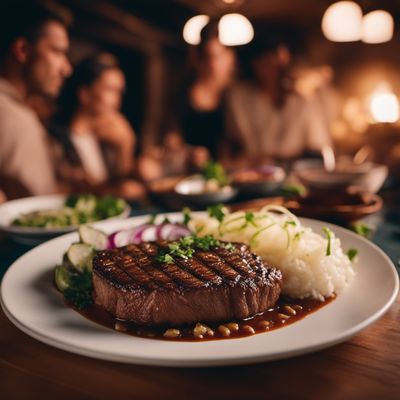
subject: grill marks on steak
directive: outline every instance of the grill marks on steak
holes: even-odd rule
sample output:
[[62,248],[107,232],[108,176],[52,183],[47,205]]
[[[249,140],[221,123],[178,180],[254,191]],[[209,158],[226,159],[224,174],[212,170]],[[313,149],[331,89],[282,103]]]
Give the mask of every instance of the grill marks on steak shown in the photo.
[[155,259],[160,250],[167,248],[169,242],[159,241],[126,246],[121,248],[99,252],[93,259],[93,272],[94,296],[96,303],[101,305],[118,318],[149,325],[160,324],[182,324],[203,321],[227,320],[231,318],[245,318],[266,310],[274,305],[280,295],[281,275],[279,270],[265,266],[260,257],[250,252],[245,244],[235,244],[232,251],[220,246],[207,251],[197,249],[191,258],[186,260],[178,257],[174,258],[174,263],[169,264],[160,262]]
[[[104,277],[117,285],[127,285],[133,289],[138,286],[147,289],[165,288],[182,290],[220,284],[224,281],[236,282],[242,278],[255,277],[257,265],[249,255],[252,253],[235,252],[220,248],[204,251],[197,250],[192,258],[185,260],[178,257],[174,259],[175,263],[171,264],[162,263],[154,260],[159,251],[166,248],[166,242],[142,243],[138,245],[129,245],[122,248],[109,251],[105,257],[101,255],[97,256],[98,263],[106,265]],[[246,255],[242,259],[240,255]]]

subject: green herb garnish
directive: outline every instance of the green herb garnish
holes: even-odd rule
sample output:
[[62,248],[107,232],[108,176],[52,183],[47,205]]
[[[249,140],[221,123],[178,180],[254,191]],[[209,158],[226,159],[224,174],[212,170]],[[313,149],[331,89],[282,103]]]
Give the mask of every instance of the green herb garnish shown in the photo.
[[207,251],[213,248],[218,247],[226,248],[224,249],[231,251],[236,247],[231,243],[223,243],[216,239],[210,235],[201,237],[193,236],[187,236],[183,237],[178,240],[168,244],[168,248],[161,250],[156,257],[157,260],[168,264],[173,263],[175,258],[180,258],[186,260],[192,257],[196,249]]
[[183,219],[183,224],[187,226],[191,219],[192,219],[191,214],[191,209],[189,207],[185,207],[182,209]]
[[224,205],[222,204],[218,204],[210,206],[207,209],[207,211],[210,217],[215,218],[220,222],[222,222],[225,216],[224,207]]
[[167,253],[165,253],[161,252],[161,253],[157,255],[156,259],[161,262],[168,264],[170,264],[174,262],[174,260],[172,256]]
[[301,231],[297,232],[294,236],[294,240],[299,240],[304,233],[306,231]]
[[66,288],[63,293],[66,300],[72,304],[75,308],[80,309],[85,309],[93,304],[92,295],[92,273],[88,270],[84,270],[80,273],[71,274],[70,278],[69,287]]
[[364,238],[369,238],[369,237],[373,230],[373,228],[369,225],[363,222],[356,222],[351,225],[351,229],[356,233],[361,236],[366,237]]
[[218,182],[218,183],[221,187],[225,186],[229,183],[229,179],[224,169],[220,163],[212,161],[208,161],[205,166],[203,170],[203,176],[206,180],[210,180],[213,179]]
[[214,247],[217,247],[221,245],[221,241],[217,240],[210,235],[207,235],[203,237],[196,237],[195,240],[195,245],[202,250],[208,251],[209,250]]
[[152,214],[149,219],[148,224],[155,224],[156,218],[157,218],[157,214]]
[[350,248],[347,252],[347,255],[350,261],[353,262],[357,256],[358,254],[358,250],[354,248]]
[[249,225],[249,224],[255,226],[253,227],[258,227],[258,226],[255,221],[255,216],[253,212],[246,211],[245,216],[246,226]]
[[331,243],[334,237],[334,235],[332,231],[327,227],[323,227],[323,230],[327,237],[328,242],[327,244],[326,255],[329,256],[331,255]]
[[40,210],[22,214],[11,223],[14,225],[28,227],[46,228],[59,227],[63,227],[83,224],[115,216],[121,214],[127,206],[123,199],[108,196],[102,197],[97,197],[93,195],[71,195],[66,199],[63,207],[58,209]]
[[285,221],[283,228],[286,228],[291,225],[292,226],[296,226],[296,222],[292,220],[287,220],[289,221]]

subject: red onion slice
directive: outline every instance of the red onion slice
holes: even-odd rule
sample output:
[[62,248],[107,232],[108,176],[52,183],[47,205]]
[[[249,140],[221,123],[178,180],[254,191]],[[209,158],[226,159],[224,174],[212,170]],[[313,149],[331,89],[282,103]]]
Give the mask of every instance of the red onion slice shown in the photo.
[[128,245],[129,244],[137,244],[143,242],[148,242],[162,239],[163,240],[175,240],[181,237],[191,235],[191,231],[184,225],[176,223],[166,223],[157,225],[145,223],[132,229],[123,230],[115,232],[108,236],[108,249],[111,249]]

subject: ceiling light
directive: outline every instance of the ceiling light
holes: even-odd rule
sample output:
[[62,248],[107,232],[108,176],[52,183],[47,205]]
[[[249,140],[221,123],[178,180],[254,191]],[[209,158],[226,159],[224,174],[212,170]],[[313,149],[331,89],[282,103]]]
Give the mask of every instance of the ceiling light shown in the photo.
[[370,12],[363,17],[362,26],[362,41],[366,43],[381,43],[386,42],[391,40],[393,36],[394,26],[393,18],[390,13],[383,10],[378,10]]
[[328,7],[323,16],[322,21],[322,30],[326,38],[332,41],[339,42],[347,42],[356,41],[361,39],[362,21],[362,10],[355,2],[349,1],[339,1]]
[[392,91],[390,86],[386,83],[381,83],[374,91],[371,95],[369,100],[369,104],[370,112],[374,122],[379,122],[394,123],[399,119],[400,115],[399,103],[397,97]]
[[200,43],[201,39],[200,33],[204,26],[209,22],[210,18],[206,15],[198,15],[189,19],[185,24],[183,30],[183,37],[185,41],[189,44],[193,45],[197,45]]
[[249,43],[253,39],[254,35],[254,30],[250,21],[244,16],[240,14],[234,13],[230,13],[232,14],[227,14],[222,17],[219,22],[219,38],[222,44],[229,46],[243,45]]

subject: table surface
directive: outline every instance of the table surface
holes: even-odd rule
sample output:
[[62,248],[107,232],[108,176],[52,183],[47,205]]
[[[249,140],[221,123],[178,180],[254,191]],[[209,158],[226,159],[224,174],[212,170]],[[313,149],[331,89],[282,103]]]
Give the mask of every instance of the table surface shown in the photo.
[[[228,398],[233,399],[285,398],[310,399],[400,399],[400,297],[381,319],[349,341],[315,353],[280,361],[243,366],[204,368],[165,368],[130,365],[98,360],[72,354],[43,344],[21,332],[0,312],[0,398],[5,399],[36,399],[40,398],[75,399],[129,398],[148,399]],[[387,209],[369,219],[377,227],[372,240],[390,256],[397,267],[400,259],[400,221],[395,219]],[[29,249],[3,237],[0,241],[0,272],[1,276],[13,261]]]

